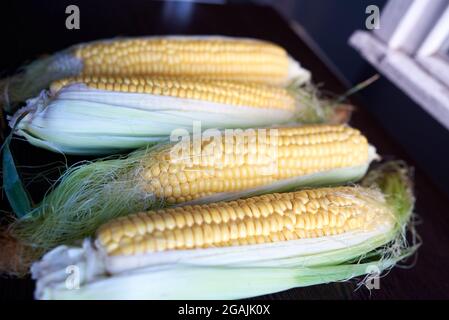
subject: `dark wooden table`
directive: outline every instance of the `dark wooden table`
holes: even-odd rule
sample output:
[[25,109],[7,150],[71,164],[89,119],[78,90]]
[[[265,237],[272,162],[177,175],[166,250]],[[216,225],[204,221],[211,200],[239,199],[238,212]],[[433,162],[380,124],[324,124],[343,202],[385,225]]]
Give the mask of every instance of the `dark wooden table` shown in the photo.
[[[57,51],[75,43],[118,36],[132,36],[166,34],[217,34],[233,36],[253,37],[272,41],[281,45],[307,68],[312,71],[315,82],[324,83],[324,88],[337,93],[344,93],[346,89],[318,57],[290,28],[288,24],[271,8],[246,5],[229,5],[225,6],[201,4],[128,0],[124,1],[61,1],[28,3],[20,2],[3,6],[0,17],[2,46],[0,64],[0,69],[10,73],[22,63],[43,54]],[[416,210],[423,222],[417,226],[423,241],[415,267],[408,269],[395,268],[385,277],[380,280],[380,289],[369,291],[363,287],[356,291],[356,281],[294,289],[261,297],[265,299],[416,299],[449,298],[449,199],[425,176],[420,168],[416,167]],[[383,156],[405,159],[411,165],[415,165],[414,161],[405,154],[400,145],[394,144],[394,137],[388,136],[363,106],[363,96],[355,95],[351,101],[358,107],[350,123],[363,131]],[[55,161],[64,161],[63,157],[33,147],[22,141],[14,141],[13,151],[19,165],[24,166],[44,164]],[[0,279],[0,299],[31,299],[34,285],[30,279]],[[65,26],[65,7],[70,4],[77,4],[81,12],[81,30],[67,30]],[[31,187],[32,196],[37,200],[48,186],[43,182],[35,182]],[[76,157],[69,157],[69,164],[81,159]],[[2,206],[7,209],[7,203]]]

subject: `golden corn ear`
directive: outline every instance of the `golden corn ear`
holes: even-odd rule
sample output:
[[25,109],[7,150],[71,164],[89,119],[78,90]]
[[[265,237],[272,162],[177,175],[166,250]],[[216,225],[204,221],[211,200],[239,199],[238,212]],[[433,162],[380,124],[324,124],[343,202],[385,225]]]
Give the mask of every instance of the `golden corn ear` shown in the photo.
[[385,205],[384,197],[379,192],[359,187],[335,187],[280,194],[271,194],[235,201],[192,206],[187,206],[140,213],[118,218],[107,223],[98,229],[97,238],[100,246],[110,255],[132,255],[169,250],[175,250],[257,244],[334,235],[356,230],[366,230],[383,223],[391,223],[392,215]]
[[202,141],[201,146],[201,152],[197,152],[197,147],[192,140],[183,151],[188,151],[187,156],[172,147],[162,150],[154,155],[145,166],[144,175],[146,183],[144,188],[147,192],[165,200],[169,203],[179,203],[189,201],[222,192],[229,192],[245,190],[273,183],[280,180],[341,168],[359,166],[367,163],[369,156],[369,146],[365,137],[357,130],[346,126],[336,125],[311,125],[299,127],[289,127],[263,130],[245,131],[253,134],[246,135],[241,132],[235,131],[219,140],[214,140],[214,145],[209,141]]
[[119,92],[140,93],[181,98],[200,100],[230,105],[254,107],[284,109],[284,110],[295,111],[296,105],[295,99],[286,89],[254,83],[242,83],[230,81],[217,81],[199,80],[186,78],[148,77],[142,77],[134,76],[130,77],[110,76],[81,76],[79,77],[67,78],[55,81],[51,84],[50,89],[52,93],[56,93],[62,88],[70,84],[79,83],[85,84],[89,88]]
[[288,74],[288,56],[284,49],[276,45],[267,42],[243,39],[217,38],[185,38],[168,37],[164,38],[151,38],[129,39],[96,42],[78,46],[74,48],[73,55],[83,63],[82,75],[112,75],[116,76],[135,75],[150,75],[188,76],[212,79],[220,79],[259,82],[277,84],[284,82]]

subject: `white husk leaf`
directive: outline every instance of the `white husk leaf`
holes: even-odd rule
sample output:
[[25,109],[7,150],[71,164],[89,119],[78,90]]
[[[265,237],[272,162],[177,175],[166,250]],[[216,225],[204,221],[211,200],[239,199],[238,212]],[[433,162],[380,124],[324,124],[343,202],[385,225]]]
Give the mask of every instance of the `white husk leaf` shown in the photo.
[[17,133],[27,138],[32,144],[59,152],[82,154],[105,154],[119,150],[135,148],[154,142],[165,140],[176,129],[192,132],[195,122],[201,123],[201,129],[216,128],[236,128],[259,127],[285,123],[293,119],[295,112],[290,110],[236,106],[197,100],[137,93],[114,92],[89,88],[82,84],[72,84],[61,89],[55,97],[51,97],[48,92],[42,92],[39,97],[28,100],[26,107],[19,110],[10,120],[10,127],[15,126],[17,119],[25,112],[29,113],[17,124]]
[[[135,256],[108,257],[87,238],[82,248],[59,247],[50,252],[39,262],[33,265],[32,270],[33,278],[37,279],[36,298],[42,299],[224,299],[248,297],[288,289],[292,287],[312,284],[339,280],[366,273],[360,265],[352,271],[347,267],[337,272],[325,273],[327,267],[332,267],[366,253],[391,240],[394,223],[387,223],[370,230],[351,232],[339,235],[266,244],[220,248],[172,251]],[[66,287],[68,265],[72,269],[76,266],[80,289],[71,290]],[[323,277],[317,276],[315,269],[322,269]]]

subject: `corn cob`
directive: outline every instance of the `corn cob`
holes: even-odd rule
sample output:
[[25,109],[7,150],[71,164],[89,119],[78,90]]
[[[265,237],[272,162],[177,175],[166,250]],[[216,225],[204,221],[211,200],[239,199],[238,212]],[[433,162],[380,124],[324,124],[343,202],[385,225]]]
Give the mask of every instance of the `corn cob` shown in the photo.
[[375,152],[358,130],[342,125],[313,125],[300,127],[273,128],[267,131],[255,130],[226,132],[211,139],[191,139],[172,144],[164,144],[136,151],[125,159],[99,161],[73,168],[63,175],[59,184],[34,211],[33,218],[16,223],[15,234],[24,241],[46,250],[62,243],[69,243],[92,233],[103,223],[112,218],[143,210],[178,204],[199,204],[240,198],[259,194],[282,191],[305,186],[328,185],[358,180],[364,175],[371,161],[376,157]]
[[211,151],[206,148],[211,144],[208,140],[202,142],[201,153],[195,154],[193,142],[188,144],[188,158],[174,154],[174,148],[170,147],[155,154],[148,162],[143,175],[148,182],[145,186],[146,191],[164,199],[169,203],[180,203],[224,192],[235,192],[271,184],[278,181],[335,169],[361,166],[369,161],[370,156],[368,143],[366,139],[358,130],[345,126],[320,125],[314,126],[310,125],[301,127],[289,127],[279,128],[271,134],[267,134],[267,130],[248,131],[254,133],[245,135],[238,131],[228,135],[216,142]]
[[145,74],[191,76],[208,78],[258,82],[274,84],[280,84],[285,83],[288,77],[289,65],[289,57],[283,48],[269,42],[246,39],[218,38],[208,38],[170,37],[166,38],[146,38],[92,43],[75,47],[72,55],[83,64],[82,75],[136,75]]
[[80,76],[171,76],[191,77],[209,79],[245,81],[276,85],[282,85],[294,80],[302,82],[308,81],[310,75],[308,71],[301,68],[297,62],[289,56],[284,49],[274,44],[262,40],[223,37],[210,37],[180,36],[178,37],[150,37],[123,39],[103,40],[73,46],[46,58],[38,60],[26,67],[24,72],[6,82],[9,88],[10,100],[14,102],[23,101],[37,94],[55,80],[67,77]]
[[[244,128],[277,124],[298,120],[306,123],[310,115],[316,113],[321,107],[315,104],[304,104],[299,97],[286,89],[254,83],[244,83],[228,81],[193,80],[186,78],[164,78],[87,76],[57,80],[51,84],[49,92],[44,92],[38,97],[29,100],[26,107],[19,110],[10,119],[10,126],[16,128],[16,134],[23,136],[33,145],[54,151],[70,154],[107,154],[126,149],[135,148],[166,139],[175,129],[194,130],[194,124],[198,122],[202,129],[215,128]],[[324,113],[320,121],[326,121],[330,113]]]
[[178,250],[259,244],[335,235],[351,231],[372,229],[382,224],[392,225],[394,221],[391,212],[385,206],[382,196],[369,190],[351,187],[337,187],[278,194],[271,194],[240,200],[201,205],[180,207],[139,213],[118,218],[102,226],[97,233],[98,247],[103,248],[108,255],[131,255],[170,250]]
[[50,91],[52,95],[57,95],[60,90],[67,86],[78,83],[84,84],[89,88],[116,92],[133,93],[141,93],[160,96],[165,96],[214,102],[236,106],[243,106],[264,108],[283,109],[293,112],[296,110],[296,101],[293,95],[284,89],[270,86],[261,85],[253,83],[244,83],[228,81],[210,81],[185,78],[162,78],[128,77],[110,77],[104,76],[98,77],[80,76],[82,77],[66,78],[53,82],[50,87]]
[[[388,163],[369,173],[367,178],[358,186],[312,189],[280,194],[269,194],[242,200],[137,213],[110,221],[98,229],[96,239],[86,239],[82,248],[60,246],[32,266],[33,278],[37,280],[36,298],[41,299],[163,299],[215,299],[244,298],[283,290],[294,287],[345,280],[365,274],[374,269],[380,272],[390,268],[416,250],[419,244],[407,244],[405,231],[413,208],[413,196],[405,169],[397,163]],[[64,269],[66,265],[77,266],[80,277],[80,290],[67,290]]]

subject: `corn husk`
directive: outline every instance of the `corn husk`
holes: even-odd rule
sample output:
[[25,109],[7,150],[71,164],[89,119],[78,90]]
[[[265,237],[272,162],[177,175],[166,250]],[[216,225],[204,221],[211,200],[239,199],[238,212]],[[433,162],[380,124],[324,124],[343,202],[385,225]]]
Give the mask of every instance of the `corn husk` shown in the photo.
[[[48,253],[41,261],[33,265],[32,273],[37,282],[35,297],[39,299],[237,299],[271,293],[291,288],[338,281],[345,281],[367,274],[365,279],[371,280],[414,253],[418,246],[411,221],[414,199],[405,169],[399,163],[388,163],[369,174],[362,184],[365,191],[375,201],[388,209],[390,219],[383,223],[338,235],[265,244],[190,250],[169,251],[132,256],[107,256],[94,240],[86,239],[82,248],[61,246]],[[407,241],[407,229],[412,231],[412,242]]]

